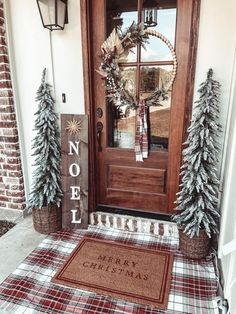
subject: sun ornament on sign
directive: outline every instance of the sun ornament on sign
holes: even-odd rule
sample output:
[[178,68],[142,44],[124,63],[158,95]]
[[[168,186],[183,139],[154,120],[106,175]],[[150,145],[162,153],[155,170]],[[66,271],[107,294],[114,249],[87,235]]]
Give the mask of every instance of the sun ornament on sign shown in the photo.
[[69,133],[71,135],[79,135],[82,129],[82,122],[79,118],[79,120],[76,120],[74,117],[73,120],[67,121],[66,124],[67,122],[67,127],[65,128]]

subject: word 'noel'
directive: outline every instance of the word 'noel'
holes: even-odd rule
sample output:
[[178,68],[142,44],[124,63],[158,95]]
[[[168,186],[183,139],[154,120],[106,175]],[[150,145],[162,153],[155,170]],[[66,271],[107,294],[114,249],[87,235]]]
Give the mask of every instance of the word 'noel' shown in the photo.
[[[69,141],[69,151],[68,155],[72,155],[75,153],[78,157],[80,152],[79,147],[80,141],[76,141],[74,144],[72,141]],[[79,164],[75,163],[74,163],[69,166],[69,174],[73,177],[78,177],[80,174],[81,170]],[[74,201],[80,201],[80,186],[72,186],[70,187],[71,191],[71,197],[70,199]],[[72,223],[79,223],[79,225],[82,221],[81,216],[78,221],[76,218],[76,215],[78,211],[77,209],[71,209],[72,217]]]

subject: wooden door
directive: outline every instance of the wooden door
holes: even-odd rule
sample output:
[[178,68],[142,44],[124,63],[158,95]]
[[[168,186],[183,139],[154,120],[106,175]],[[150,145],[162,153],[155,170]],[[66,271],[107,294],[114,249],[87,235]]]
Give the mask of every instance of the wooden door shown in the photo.
[[[82,1],[82,11],[83,29],[88,35],[83,34],[83,39],[88,41],[86,46],[84,43],[84,57],[88,62],[85,73],[87,80],[85,80],[85,92],[90,94],[88,110],[90,116],[91,142],[90,149],[91,155],[90,166],[94,169],[90,184],[95,181],[95,200],[93,204],[110,206],[147,212],[167,214],[171,213],[174,207],[175,195],[178,190],[182,143],[185,137],[186,129],[191,111],[195,65],[199,10],[200,0],[163,0],[157,1],[159,6],[157,31],[161,32],[173,43],[177,56],[178,68],[176,78],[168,100],[159,107],[149,108],[149,138],[150,142],[149,157],[143,162],[136,162],[134,150],[135,124],[135,112],[131,112],[126,118],[122,113],[117,113],[113,106],[107,101],[104,81],[95,70],[99,68],[100,62],[101,46],[112,30],[120,23],[122,27],[129,26],[133,20],[139,24],[142,20],[142,11],[146,4],[145,0],[93,0],[89,1]],[[146,51],[138,46],[134,53],[130,54],[126,62],[121,64],[123,77],[130,85],[130,92],[135,94],[139,98],[144,98],[149,95],[158,84],[165,84],[172,70],[173,61],[167,47],[155,38],[151,38]],[[102,143],[98,143],[97,138],[99,129]]]

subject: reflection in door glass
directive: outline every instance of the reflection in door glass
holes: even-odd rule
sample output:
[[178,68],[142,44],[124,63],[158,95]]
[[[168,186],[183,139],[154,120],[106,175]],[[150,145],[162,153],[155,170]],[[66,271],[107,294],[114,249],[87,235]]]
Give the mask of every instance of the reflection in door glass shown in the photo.
[[[137,47],[134,52],[130,52],[126,60],[122,60],[121,66],[123,66],[121,76],[123,82],[127,91],[136,98],[140,99],[144,99],[150,96],[156,88],[167,87],[171,77],[173,67],[172,56],[168,47],[160,39],[150,36],[149,42],[146,46],[146,50],[142,48],[140,49],[141,53],[137,54]],[[110,147],[129,148],[133,149],[135,140],[135,129],[136,111],[131,109],[129,113],[124,106],[115,105],[107,101],[108,145]],[[167,100],[163,101],[159,107],[151,106],[148,111],[148,126],[150,149],[155,150],[168,150],[168,144],[171,100],[171,91]],[[108,37],[114,28],[121,32],[131,25],[133,21],[138,22],[138,0],[107,0],[107,30],[106,34]],[[157,14],[150,17],[157,16],[157,25],[151,28],[160,32],[174,45],[175,41],[176,23],[176,6],[177,0],[162,0],[158,1],[154,0],[143,0],[143,10],[153,8],[153,4],[158,7]],[[164,66],[160,65],[161,61],[166,61]],[[125,62],[134,62],[131,66]]]
[[[149,29],[151,29],[159,32],[165,36],[171,43],[174,47],[175,41],[176,15],[176,0],[168,1],[162,1],[158,6],[158,1],[153,0],[152,2],[156,3],[157,17],[157,25]],[[150,36],[149,43],[145,49],[141,48],[141,61],[168,61],[172,60],[172,56],[170,51],[168,47],[159,39],[154,37],[155,36]],[[150,1],[144,0],[143,3],[144,9],[143,7],[143,12],[149,8],[150,4]]]
[[[170,118],[171,96],[171,92],[169,92],[167,100],[160,102],[161,106],[151,106],[149,109],[149,126],[150,148],[153,149],[164,150],[168,149],[169,126]],[[148,97],[153,93],[156,88],[162,88],[160,87],[168,88],[171,79],[173,66],[169,65],[165,66],[155,66],[149,67],[145,66],[141,67],[140,97],[140,99],[144,99]]]
[[135,129],[135,117],[136,111],[134,110],[130,110],[128,117],[124,116],[120,119],[116,121],[116,124],[114,130],[114,147],[125,148],[134,148],[134,141],[135,135],[134,137]]
[[[134,148],[135,119],[135,110],[131,110],[128,112],[126,106],[120,106],[122,107],[112,105],[112,103],[108,101],[107,103],[108,123],[108,142],[110,147],[129,148]],[[123,67],[121,74],[122,81],[127,91],[129,91],[129,94],[135,96],[136,90],[136,67]]]
[[[121,32],[127,29],[133,22],[137,23],[138,15],[138,1],[136,0],[130,0],[126,1],[122,0],[108,0],[107,3],[107,37],[112,32],[113,28],[117,28]],[[137,60],[137,48],[133,48],[130,52],[125,61],[128,62],[136,62]],[[121,61],[124,62],[124,60]]]

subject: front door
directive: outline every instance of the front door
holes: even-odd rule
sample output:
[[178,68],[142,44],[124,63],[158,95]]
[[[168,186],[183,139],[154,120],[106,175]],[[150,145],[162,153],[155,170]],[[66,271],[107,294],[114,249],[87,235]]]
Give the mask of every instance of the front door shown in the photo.
[[[96,171],[96,189],[97,205],[103,205],[155,213],[169,214],[173,212],[175,196],[178,190],[179,178],[179,170],[181,163],[181,150],[191,110],[198,24],[199,0],[194,0],[91,0],[90,5],[90,46],[92,74],[91,83],[93,98],[91,112],[93,110],[94,136]],[[148,121],[149,157],[142,162],[136,161],[134,152],[136,111],[132,110],[125,115],[125,108],[118,110],[106,97],[105,82],[97,71],[101,62],[101,46],[114,28],[119,28],[123,31],[134,22],[138,23],[142,22],[144,10],[153,6],[157,9],[157,25],[152,28],[165,36],[173,44],[177,57],[177,74],[173,86],[168,95],[168,100],[162,101],[161,106],[149,106],[147,117]],[[120,65],[122,69],[122,78],[125,82],[129,93],[138,99],[144,99],[150,96],[157,87],[165,86],[171,78],[173,69],[173,56],[165,43],[156,37],[151,36],[145,50],[139,44]]]

